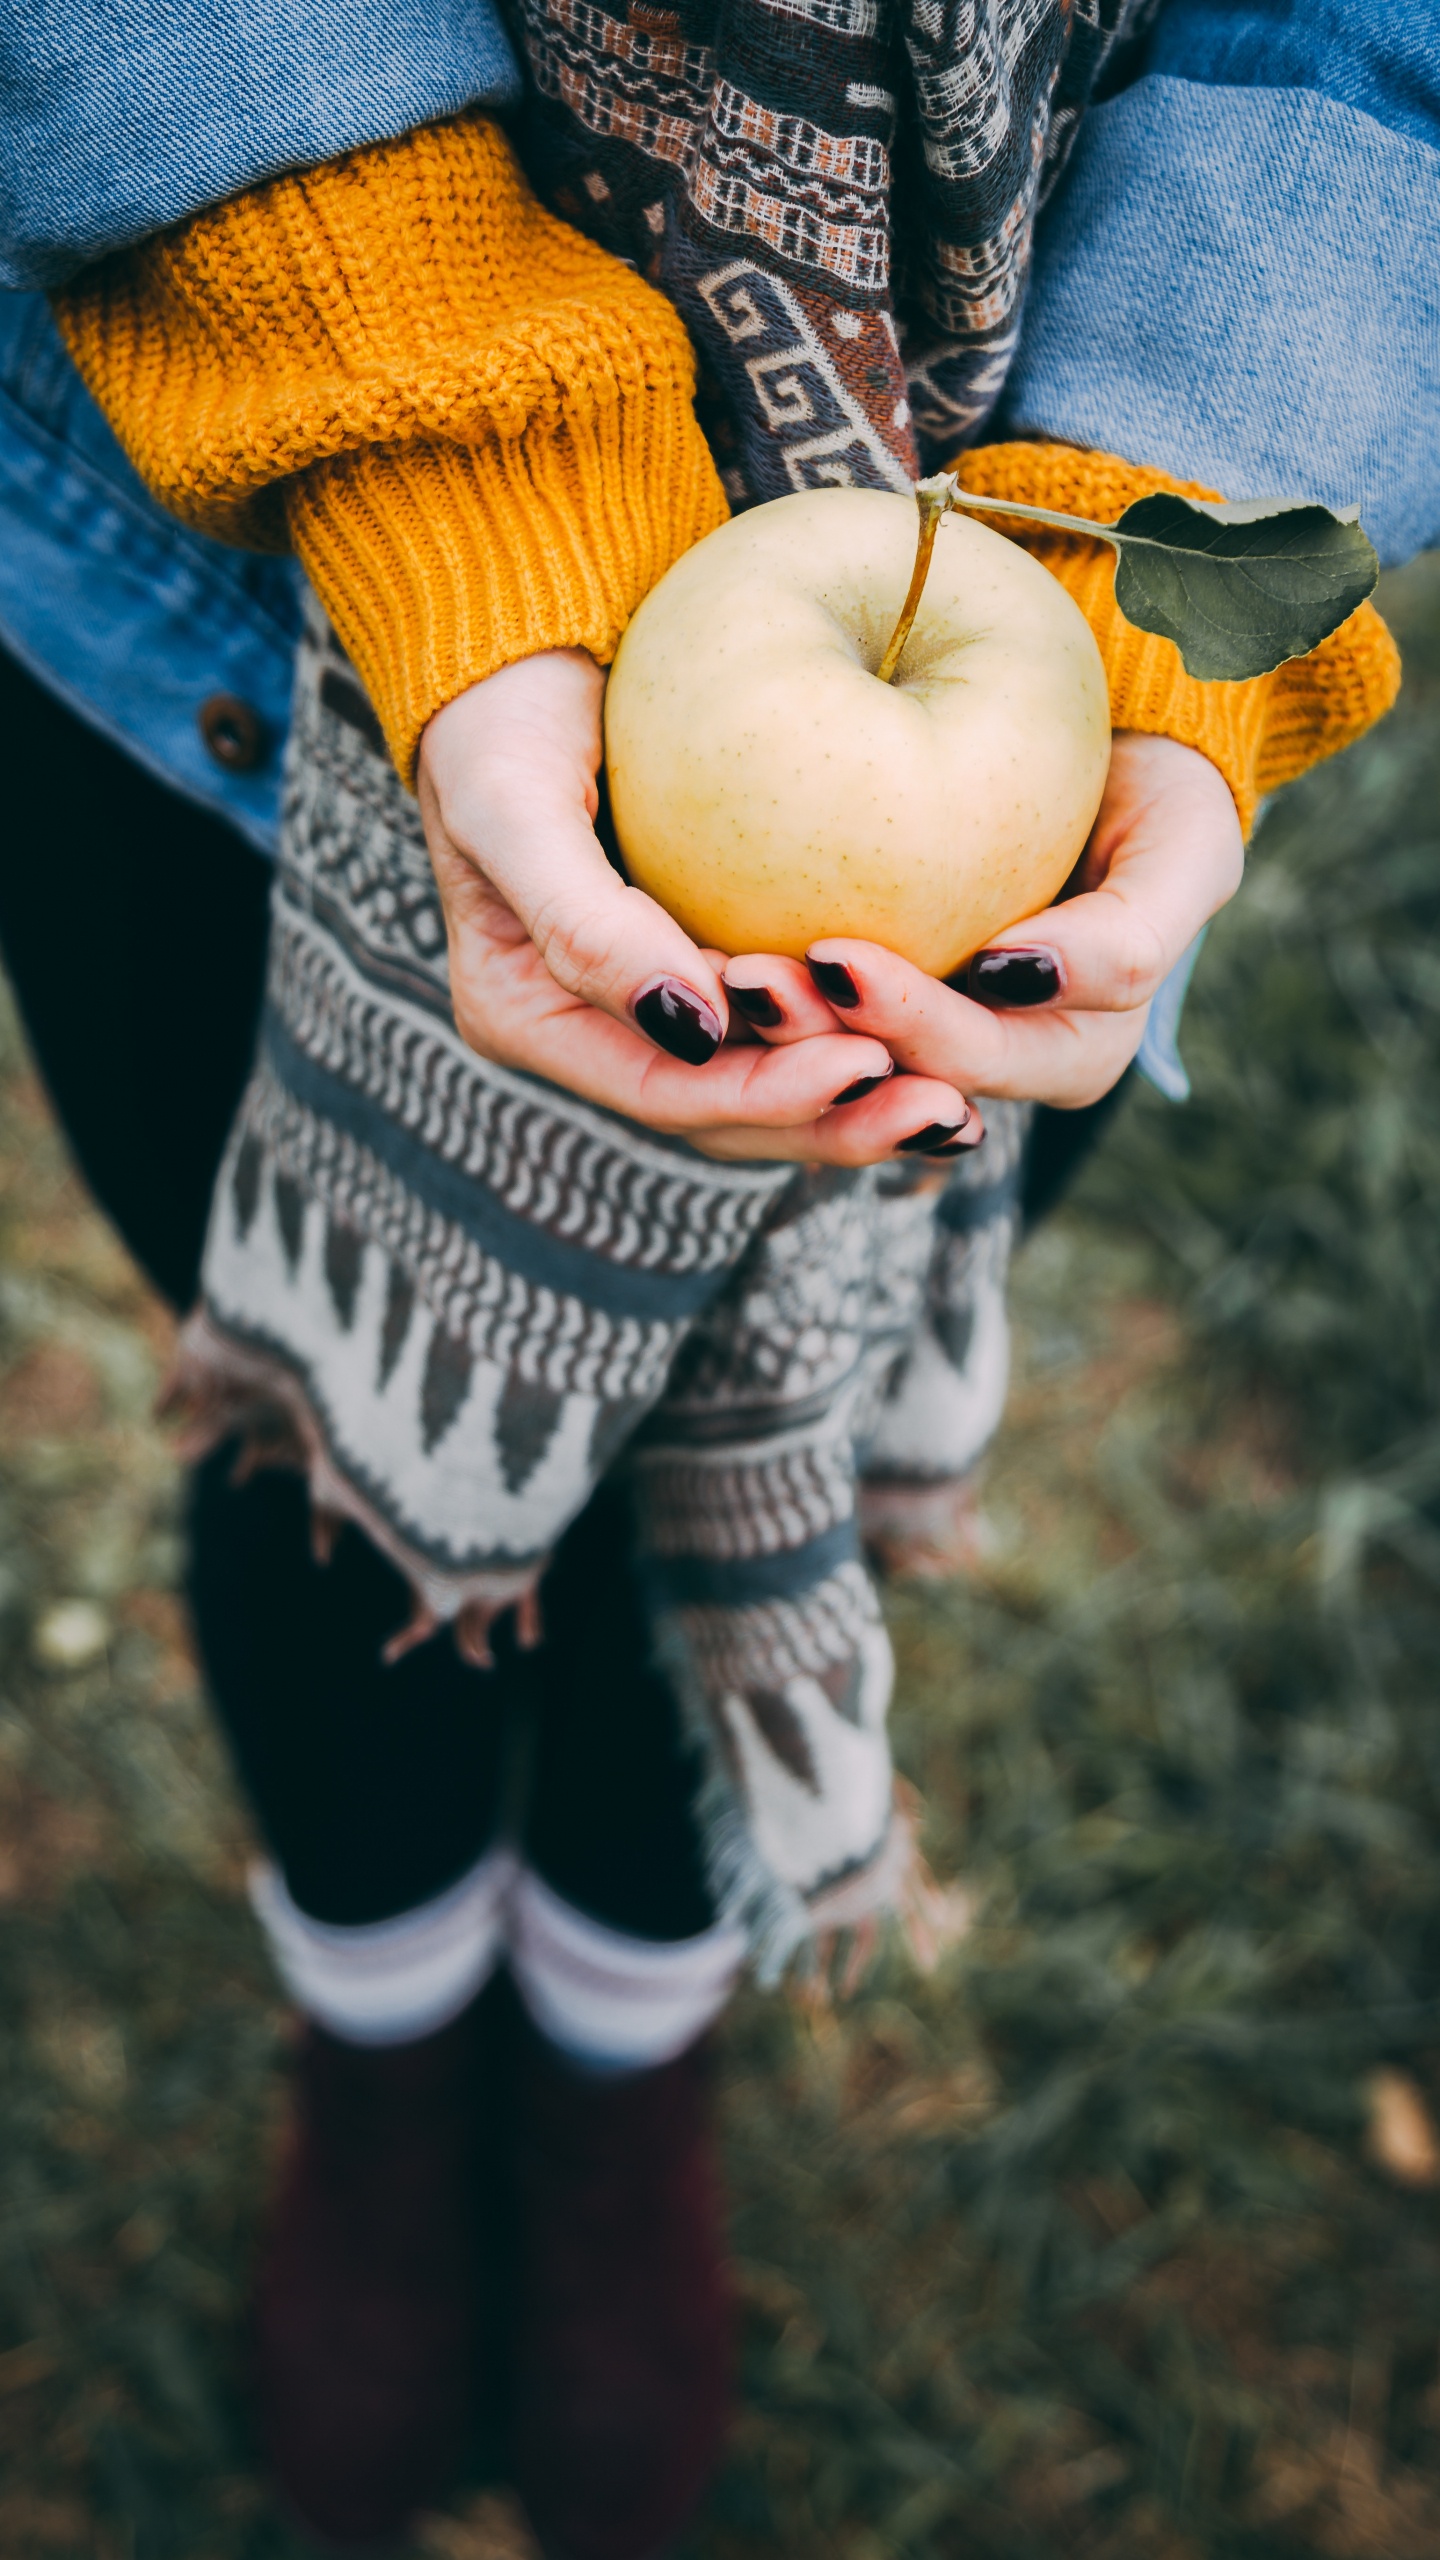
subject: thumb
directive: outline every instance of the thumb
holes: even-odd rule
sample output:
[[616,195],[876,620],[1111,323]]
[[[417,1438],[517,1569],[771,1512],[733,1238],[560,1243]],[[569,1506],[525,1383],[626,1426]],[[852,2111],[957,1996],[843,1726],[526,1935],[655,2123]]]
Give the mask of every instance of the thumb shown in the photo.
[[585,652],[555,651],[513,664],[455,699],[431,721],[423,738],[416,786],[452,940],[462,947],[486,909],[493,935],[496,899],[513,916],[562,990],[620,1020],[635,1023],[672,1056],[697,1065],[711,1058],[728,1028],[728,1007],[718,973],[671,917],[614,871],[595,833],[603,675]]
[[671,1055],[693,1064],[705,1063],[725,1036],[729,1010],[717,970],[672,918],[645,893],[625,883],[608,861],[585,812],[532,806],[492,841],[486,868],[491,883],[524,927],[555,980],[567,992],[619,1019],[634,1022]]

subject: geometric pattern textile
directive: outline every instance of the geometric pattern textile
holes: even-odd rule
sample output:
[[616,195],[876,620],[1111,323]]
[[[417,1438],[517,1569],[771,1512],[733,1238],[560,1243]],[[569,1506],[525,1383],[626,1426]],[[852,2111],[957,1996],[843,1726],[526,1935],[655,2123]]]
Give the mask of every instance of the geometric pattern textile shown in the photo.
[[680,312],[703,363],[700,415],[733,508],[820,484],[901,489],[972,440],[997,399],[1016,346],[1036,212],[1062,170],[1085,103],[1155,12],[1156,0],[684,0],[678,9],[635,0],[612,11],[591,0],[516,0],[517,30],[532,78],[516,132],[526,171],[545,203],[646,274]]
[[706,1756],[703,1821],[722,1920],[743,1926],[766,1974],[812,1940],[913,1901],[918,1871],[894,1792],[885,1728],[892,1659],[856,1523],[858,1470],[931,1483],[964,1476],[994,1426],[1005,1384],[1004,1288],[1026,1112],[990,1102],[984,1146],[949,1171],[908,1163],[856,1172],[721,1163],[473,1053],[450,1018],[443,922],[416,809],[385,755],[370,705],[312,597],[300,648],[261,1038],[215,1190],[199,1305],[182,1332],[173,1390],[196,1452],[238,1432],[249,1463],[290,1462],[305,1470],[321,1549],[337,1520],[353,1520],[407,1578],[415,1614],[398,1647],[452,1621],[463,1650],[482,1660],[490,1621],[514,1604],[528,1626],[546,1557],[606,1471],[622,1465],[633,1479],[639,1570],[657,1647]]

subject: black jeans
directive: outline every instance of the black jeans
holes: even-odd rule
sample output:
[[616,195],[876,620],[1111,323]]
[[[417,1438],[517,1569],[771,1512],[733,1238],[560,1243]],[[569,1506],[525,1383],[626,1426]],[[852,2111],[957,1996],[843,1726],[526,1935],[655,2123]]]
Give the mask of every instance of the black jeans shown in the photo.
[[[494,1672],[467,1668],[443,1633],[385,1669],[380,1648],[410,1614],[401,1579],[355,1530],[345,1531],[327,1568],[311,1559],[305,1491],[296,1477],[266,1473],[237,1489],[224,1450],[196,1470],[191,1503],[190,1599],[204,1672],[259,1825],[302,1910],[344,1925],[391,1917],[444,1890],[492,1839],[513,1772],[521,1772],[520,1818],[528,1857],[560,1894],[612,1927],[661,1940],[697,1933],[714,1919],[692,1808],[698,1772],[667,1686],[652,1669],[631,1570],[625,1497],[604,1487],[562,1542],[543,1587],[545,1645],[521,1656],[501,1626]],[[0,746],[14,824],[0,870],[0,947],[41,1074],[90,1190],[150,1279],[179,1310],[195,1295],[212,1187],[253,1048],[265,963],[269,869],[234,832],[155,781],[0,654]]]

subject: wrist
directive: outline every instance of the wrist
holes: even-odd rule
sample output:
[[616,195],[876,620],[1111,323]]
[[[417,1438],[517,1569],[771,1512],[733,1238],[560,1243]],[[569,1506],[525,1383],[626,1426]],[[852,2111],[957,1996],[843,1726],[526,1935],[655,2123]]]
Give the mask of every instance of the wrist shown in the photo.
[[604,674],[588,650],[574,648],[538,651],[510,663],[457,693],[429,718],[420,736],[416,765],[437,793],[451,798],[483,776],[487,802],[520,802],[526,809],[573,808],[577,800],[594,803],[601,748],[600,714]]

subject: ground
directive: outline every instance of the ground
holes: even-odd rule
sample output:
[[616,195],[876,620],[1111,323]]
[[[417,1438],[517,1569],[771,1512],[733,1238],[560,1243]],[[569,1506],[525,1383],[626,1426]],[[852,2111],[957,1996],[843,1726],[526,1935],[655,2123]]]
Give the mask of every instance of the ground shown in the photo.
[[[969,1929],[927,1980],[892,1951],[860,1997],[829,2013],[749,1997],[724,2037],[724,2114],[746,2332],[744,2415],[690,2560],[1428,2560],[1440,2545],[1440,1732],[1434,1704],[1440,1651],[1440,563],[1390,585],[1411,678],[1400,715],[1271,813],[1242,899],[1210,937],[1185,1030],[1197,1099],[1185,1113],[1132,1096],[1068,1207],[1028,1244],[1017,1272],[1017,1384],[986,1492],[984,1555],[962,1583],[895,1592],[898,1756],[922,1794],[931,1863],[964,1891]],[[206,1720],[178,1600],[179,1475],[151,1413],[168,1327],[70,1177],[12,1023],[0,1078],[0,2552],[6,2560],[283,2560],[290,2547],[253,2470],[240,2377],[245,2272],[283,2099],[288,2027],[243,1897],[246,1826]],[[523,2537],[501,2498],[477,2484],[421,2536],[433,2560],[523,2560]]]

